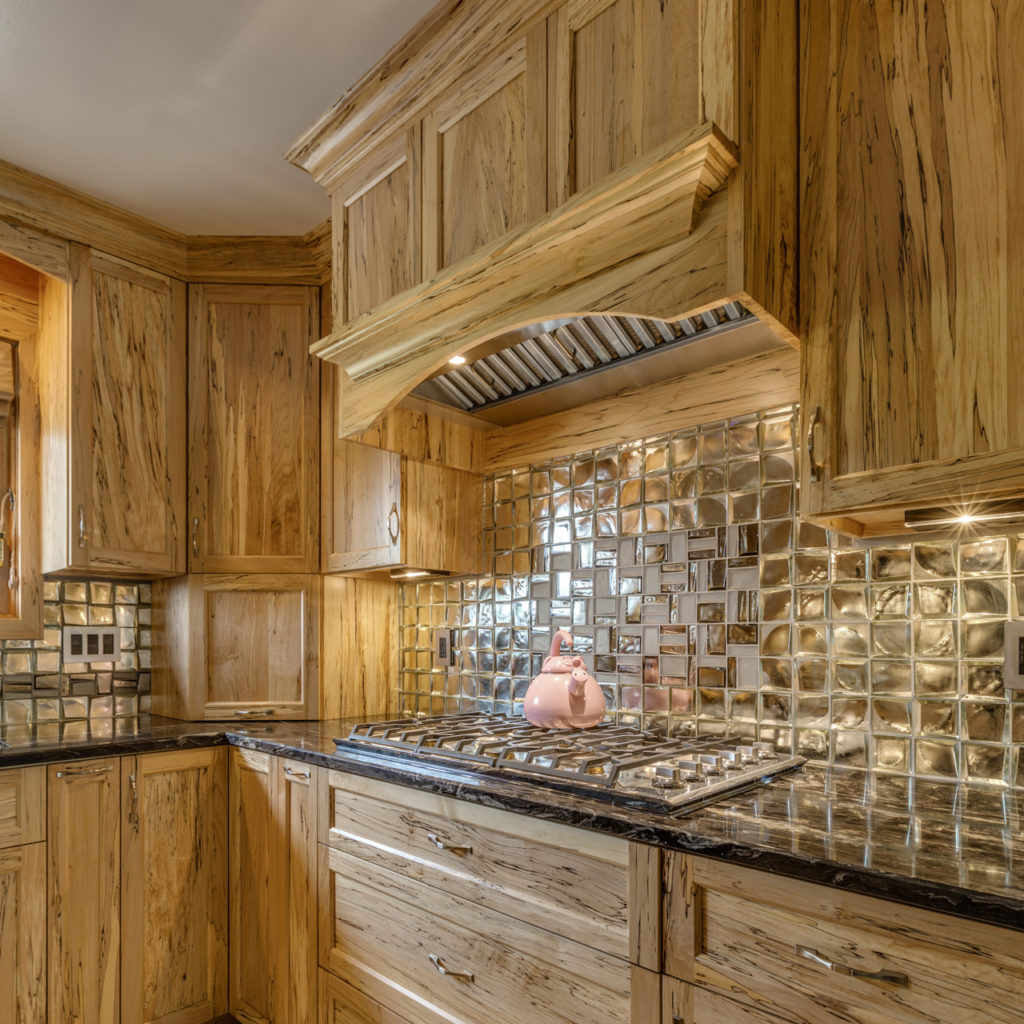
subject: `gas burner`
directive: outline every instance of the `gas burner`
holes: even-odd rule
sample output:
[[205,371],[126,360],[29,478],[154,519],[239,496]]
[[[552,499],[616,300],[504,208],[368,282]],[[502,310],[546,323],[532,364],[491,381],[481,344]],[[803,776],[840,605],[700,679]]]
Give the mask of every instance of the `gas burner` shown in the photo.
[[561,790],[666,813],[699,806],[802,765],[805,759],[778,752],[767,742],[744,742],[735,738],[673,738],[610,723],[579,730],[546,730],[533,726],[521,718],[487,714],[467,713],[355,725],[347,738],[335,740],[339,753],[361,760],[397,760],[407,767],[458,769],[497,778],[528,780]]

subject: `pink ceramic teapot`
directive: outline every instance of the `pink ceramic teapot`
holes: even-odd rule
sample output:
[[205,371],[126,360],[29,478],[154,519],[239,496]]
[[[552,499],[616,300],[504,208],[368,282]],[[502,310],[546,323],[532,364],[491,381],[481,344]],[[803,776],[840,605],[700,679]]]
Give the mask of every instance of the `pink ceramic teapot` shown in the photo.
[[553,637],[550,652],[542,667],[542,672],[531,682],[525,698],[524,715],[535,726],[552,729],[588,728],[596,725],[604,719],[606,711],[604,695],[595,679],[589,675],[581,657],[560,654],[562,638],[571,646],[573,637],[564,630],[558,630]]

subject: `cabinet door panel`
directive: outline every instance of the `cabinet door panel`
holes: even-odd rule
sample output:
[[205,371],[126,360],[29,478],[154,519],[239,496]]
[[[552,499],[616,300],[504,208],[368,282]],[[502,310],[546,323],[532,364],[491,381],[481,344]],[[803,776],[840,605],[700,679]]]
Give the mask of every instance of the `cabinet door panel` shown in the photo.
[[338,325],[349,321],[420,282],[420,133],[418,127],[404,132],[383,144],[356,168],[331,188],[333,217],[332,224],[335,269],[334,322]]
[[46,773],[44,767],[25,767],[0,771],[0,849],[38,842],[45,839],[45,799]]
[[122,822],[122,1024],[163,1023],[170,1024],[204,1024],[227,1010],[227,929],[226,762],[223,747],[206,750],[151,754],[122,759],[122,792],[124,799]]
[[120,1018],[120,783],[118,759],[78,761],[48,768],[48,1001],[50,1020],[90,1024],[107,1024]]
[[71,562],[84,568],[169,573],[184,571],[185,319],[185,285],[72,244],[71,340],[72,390],[70,469],[72,535]]
[[546,32],[542,24],[504,53],[489,61],[487,67],[465,78],[434,106],[424,125],[424,273],[427,278],[489,242],[541,215],[546,207]]
[[17,1024],[46,1024],[46,846],[42,842],[31,845],[0,851],[0,1019]]
[[804,4],[802,50],[810,55],[804,79],[801,237],[805,350],[803,405],[806,431],[816,410],[815,475],[806,457],[801,497],[805,512],[852,513],[871,527],[871,514],[858,511],[872,505],[952,504],[999,491],[1020,491],[1024,417],[1011,368],[1024,360],[1024,339],[1016,328],[1024,311],[1024,294],[1011,282],[1024,257],[1022,234],[1013,228],[1024,218],[1024,197],[1014,184],[1024,170],[1024,132],[1006,105],[1024,89],[1024,66],[1013,57],[1009,39],[1024,28],[1024,16],[1014,3],[914,2],[896,8],[835,0],[825,4]]
[[201,286],[193,286],[190,293],[190,527],[192,538],[191,571],[299,572],[316,570],[318,557],[318,366],[307,350],[318,328],[318,290],[299,286]]

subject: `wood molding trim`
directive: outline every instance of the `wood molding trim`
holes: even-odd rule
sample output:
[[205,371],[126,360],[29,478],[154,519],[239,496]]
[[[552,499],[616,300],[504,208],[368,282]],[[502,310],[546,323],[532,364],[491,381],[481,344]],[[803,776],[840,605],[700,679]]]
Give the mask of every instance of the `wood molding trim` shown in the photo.
[[679,378],[623,392],[602,401],[588,404],[585,409],[562,410],[527,422],[490,431],[484,440],[484,463],[489,473],[500,472],[566,455],[730,417],[760,409],[799,401],[799,353],[787,347],[691,373]]
[[345,369],[342,435],[367,429],[377,416],[454,355],[483,340],[544,319],[596,312],[625,312],[673,318],[708,300],[700,274],[697,281],[678,273],[675,258],[694,229],[703,203],[724,184],[737,162],[732,145],[710,124],[681,141],[659,148],[578,195],[534,223],[506,235],[441,272],[430,281],[397,296],[312,347],[313,352]]

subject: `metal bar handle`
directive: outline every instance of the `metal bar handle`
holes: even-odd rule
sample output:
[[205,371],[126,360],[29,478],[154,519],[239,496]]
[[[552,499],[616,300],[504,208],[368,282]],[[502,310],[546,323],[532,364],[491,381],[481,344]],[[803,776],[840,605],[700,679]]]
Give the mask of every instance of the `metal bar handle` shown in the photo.
[[439,973],[445,976],[470,982],[475,980],[473,973],[465,971],[459,971],[448,968],[438,956],[430,953],[429,958]]
[[472,847],[467,845],[452,844],[443,840],[436,834],[432,832],[428,832],[427,837],[438,849],[457,854],[463,856],[472,853]]
[[192,522],[191,543],[193,556],[198,557],[200,553],[199,551],[198,538],[198,532],[200,521],[199,516],[194,517]]
[[129,822],[134,826],[136,831],[138,831],[139,822],[138,807],[138,790],[136,773],[133,772],[129,774],[129,780],[131,791],[131,806],[129,814]]
[[308,770],[295,770],[288,766],[284,767],[284,774],[288,776],[296,778],[309,779],[311,778],[311,772]]
[[112,765],[106,765],[87,768],[70,768],[56,772],[56,778],[93,776],[113,772],[114,768]]
[[909,977],[902,973],[886,970],[871,972],[849,967],[830,960],[814,949],[797,945],[794,950],[798,955],[815,963],[835,973],[862,979],[882,982],[902,987],[909,987]]
[[84,549],[89,539],[87,531],[86,522],[85,508],[83,504],[78,504],[78,548]]
[[816,428],[821,421],[821,407],[814,407],[807,433],[806,445],[809,464],[810,478],[811,482],[819,482],[822,478],[822,465],[816,461],[816,447],[815,436]]
[[397,507],[397,503],[393,503],[388,516],[387,527],[390,539],[392,544],[397,543],[399,535],[400,525],[400,520]]
[[243,717],[273,715],[276,709],[270,708],[257,708],[255,709],[236,709],[234,712],[236,716]]

